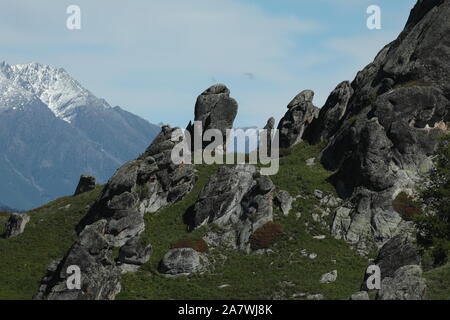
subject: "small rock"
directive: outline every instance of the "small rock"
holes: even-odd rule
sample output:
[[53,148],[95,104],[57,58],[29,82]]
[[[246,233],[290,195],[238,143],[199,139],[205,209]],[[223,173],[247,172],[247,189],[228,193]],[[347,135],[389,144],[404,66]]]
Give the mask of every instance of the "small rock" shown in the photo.
[[362,291],[352,294],[350,300],[370,300],[367,291]]
[[290,281],[282,281],[279,285],[284,288],[295,287],[295,283],[294,283]]
[[325,297],[321,294],[309,294],[311,295],[307,295],[307,299],[310,300],[323,300],[324,298]]
[[322,199],[323,197],[323,191],[319,190],[315,189],[317,190],[314,190],[314,196],[318,199]]
[[295,216],[298,221],[301,217],[301,212],[296,212],[295,215]]
[[306,160],[306,165],[309,166],[314,166],[315,162],[315,158],[311,158]]
[[279,208],[280,208],[284,215],[288,215],[291,209],[292,209],[292,205],[293,199],[287,191],[281,191],[276,195],[275,200],[275,202]]
[[324,283],[326,284],[334,282],[337,280],[337,270],[334,270],[330,272],[323,275],[322,276],[320,282],[320,283]]
[[312,218],[314,222],[318,222],[320,219],[320,218],[319,214],[313,213],[312,216]]
[[226,288],[231,286],[228,284],[224,284],[217,287],[220,289]]
[[6,224],[4,237],[6,238],[10,238],[19,235],[23,233],[27,224],[30,220],[30,216],[26,214],[12,214],[9,218]]
[[307,296],[307,294],[305,293],[294,293],[292,296],[292,298],[303,298]]
[[310,253],[308,257],[313,260],[314,259],[318,258],[317,257],[317,254],[315,253],[311,253],[311,255]]
[[337,207],[342,201],[341,199],[337,198],[332,195],[328,195],[324,197],[320,200],[320,203],[329,207]]
[[324,235],[319,235],[317,236],[313,236],[313,239],[322,240],[326,238],[326,236]]

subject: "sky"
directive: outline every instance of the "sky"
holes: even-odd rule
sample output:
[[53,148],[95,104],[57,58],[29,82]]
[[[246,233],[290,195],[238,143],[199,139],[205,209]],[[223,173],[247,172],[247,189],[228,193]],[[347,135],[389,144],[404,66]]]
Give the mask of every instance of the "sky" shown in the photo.
[[[12,65],[35,62],[63,68],[95,95],[138,115],[151,122],[184,127],[194,116],[194,107],[197,96],[214,83],[225,83],[240,106],[235,123],[236,127],[264,126],[268,118],[274,116],[278,122],[287,110],[286,106],[296,94],[305,89],[315,90],[314,104],[321,107],[332,90],[343,80],[353,80],[357,72],[370,62],[384,45],[395,39],[404,27],[415,0],[133,0],[125,1],[103,0],[0,0],[0,59]],[[69,5],[78,5],[81,10],[81,30],[70,30],[65,26],[69,15],[66,11]],[[371,30],[367,27],[369,5],[378,5],[381,9],[381,29]]]

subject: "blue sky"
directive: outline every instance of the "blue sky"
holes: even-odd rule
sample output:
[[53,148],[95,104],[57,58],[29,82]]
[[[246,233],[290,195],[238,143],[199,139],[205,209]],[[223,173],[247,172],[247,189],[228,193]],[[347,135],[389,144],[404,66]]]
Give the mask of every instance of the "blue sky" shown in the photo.
[[[193,117],[196,96],[215,82],[225,83],[240,106],[235,126],[263,126],[271,115],[278,121],[283,116],[290,100],[304,88],[316,91],[315,104],[321,107],[329,94],[340,81],[353,79],[357,71],[369,63],[383,46],[396,38],[403,28],[415,0],[134,0],[127,1],[85,0],[18,0],[12,1],[0,0],[2,4],[0,12],[0,59],[10,64],[26,63],[34,61],[65,69],[98,97],[104,98],[113,106],[118,105],[154,123],[162,122],[184,127]],[[82,30],[68,30],[66,26],[66,9],[71,3],[81,7]],[[369,30],[366,25],[368,5],[381,6],[382,30]]]

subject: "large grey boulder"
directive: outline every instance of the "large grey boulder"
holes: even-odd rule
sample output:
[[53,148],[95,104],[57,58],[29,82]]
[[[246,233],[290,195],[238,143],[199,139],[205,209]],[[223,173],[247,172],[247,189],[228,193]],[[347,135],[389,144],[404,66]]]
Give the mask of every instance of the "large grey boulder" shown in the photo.
[[420,300],[424,299],[426,287],[425,281],[422,277],[423,272],[421,267],[417,265],[408,265],[402,267],[395,272],[392,277],[386,277],[381,284],[381,289],[377,295],[377,299],[382,300]]
[[[108,182],[99,197],[76,228],[79,233],[78,239],[57,267],[57,272],[51,273],[46,278],[42,288],[36,298],[53,300],[66,299],[113,299],[120,290],[120,272],[130,270],[127,266],[139,266],[147,261],[151,253],[151,248],[144,245],[138,237],[145,230],[144,214],[154,212],[164,206],[178,201],[192,189],[196,180],[195,170],[192,165],[175,165],[171,160],[171,151],[177,143],[181,142],[184,137],[176,128],[172,129],[168,126],[163,126],[160,134],[140,157],[123,165]],[[82,285],[80,290],[68,290],[66,284],[66,269],[72,265],[80,266],[82,274]],[[114,261],[112,254],[114,248],[119,248],[119,261]]]
[[304,90],[297,95],[288,105],[288,110],[278,125],[280,143],[279,144],[280,148],[287,148],[299,143],[303,140],[303,135],[306,129],[318,116],[319,112],[319,108],[315,107],[312,102],[314,96],[314,92],[310,90]]
[[74,194],[75,196],[81,194],[95,189],[96,185],[96,178],[90,175],[81,175],[80,179],[75,192]]
[[151,245],[147,245],[140,237],[134,237],[128,241],[125,245],[120,248],[118,260],[125,264],[142,265],[149,261],[152,253],[152,249]]
[[[385,243],[379,251],[377,258],[374,260],[373,264],[380,267],[381,276],[381,280],[387,277],[393,277],[396,271],[402,267],[409,265],[421,265],[421,259],[419,250],[416,245],[413,238],[406,235],[397,235]],[[366,275],[361,287],[362,290],[367,290],[366,280],[369,275]]]
[[[202,138],[204,132],[209,129],[217,129],[221,131],[225,142],[226,130],[232,128],[234,120],[237,114],[238,106],[237,101],[230,97],[230,90],[223,84],[216,84],[204,91],[197,99],[195,107],[195,116],[194,121],[200,121],[202,124]],[[190,122],[187,128],[193,138],[194,130],[194,125]]]
[[[193,210],[192,221],[192,227],[195,229],[207,224],[214,224],[226,230],[226,236],[221,237],[227,240],[228,244],[233,243],[235,247],[248,252],[250,249],[249,239],[252,233],[266,223],[273,220],[272,193],[274,186],[271,180],[266,176],[259,175],[255,166],[251,165],[238,165],[234,167],[221,166],[214,175],[210,177],[209,181],[201,191]],[[208,234],[205,240],[218,238]]]
[[172,275],[186,275],[200,272],[205,271],[208,263],[205,255],[196,251],[191,248],[176,248],[170,250],[163,258],[159,266],[159,271],[162,273]]
[[27,224],[30,220],[30,216],[27,214],[12,214],[9,218],[6,223],[4,236],[5,238],[9,238],[22,234],[25,230],[25,228]]
[[[43,280],[40,289],[33,299],[46,300],[112,300],[121,291],[120,280],[120,271],[116,266],[112,258],[112,248],[104,234],[107,222],[106,220],[100,220],[93,224],[86,227],[68,253],[58,264],[54,263],[50,265],[47,275]],[[69,276],[68,271],[70,266],[76,266],[80,269],[81,275],[81,289],[70,289],[67,285],[67,281]]]
[[389,240],[380,250],[378,256],[374,262],[376,264],[380,267],[382,278],[387,277],[392,277],[396,270],[397,270],[401,267],[408,265],[420,265],[421,261],[419,249],[416,246],[411,240],[404,236],[399,235]]
[[[380,247],[388,240],[396,235],[411,229],[408,225],[392,207],[392,201],[399,192],[412,190],[421,179],[421,175],[431,168],[431,159],[436,149],[438,141],[437,137],[447,130],[450,119],[450,66],[448,62],[450,58],[450,22],[448,18],[450,14],[450,1],[432,0],[430,1],[418,1],[412,12],[405,29],[397,39],[383,48],[372,63],[358,73],[351,85],[353,92],[348,102],[343,115],[329,135],[325,124],[320,136],[329,136],[329,142],[321,154],[321,162],[328,169],[336,172],[330,180],[335,184],[340,196],[348,201],[344,210],[340,210],[334,225],[333,233],[358,247],[362,251],[367,251],[372,247]],[[348,209],[348,215],[341,215]]]

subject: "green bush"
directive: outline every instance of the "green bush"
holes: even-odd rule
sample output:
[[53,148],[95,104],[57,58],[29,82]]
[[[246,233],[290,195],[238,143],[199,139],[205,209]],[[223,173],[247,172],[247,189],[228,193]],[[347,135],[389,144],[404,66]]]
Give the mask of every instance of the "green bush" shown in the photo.
[[447,241],[443,239],[435,239],[434,242],[434,246],[432,250],[432,254],[433,258],[434,266],[440,266],[446,264],[448,261],[450,249],[450,241]]
[[434,265],[443,265],[448,259],[448,254],[450,246],[450,135],[446,133],[441,139],[435,160],[435,167],[430,174],[427,182],[421,193],[421,199],[429,214],[416,216],[414,220],[418,229],[418,241],[426,248],[432,248],[432,253],[434,260]]

